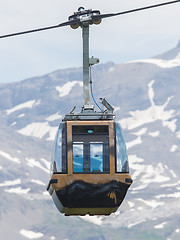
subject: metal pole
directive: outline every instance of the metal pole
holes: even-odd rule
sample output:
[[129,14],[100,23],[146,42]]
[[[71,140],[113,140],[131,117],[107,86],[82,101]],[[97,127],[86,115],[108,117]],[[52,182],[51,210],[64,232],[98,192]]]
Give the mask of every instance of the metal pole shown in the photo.
[[88,25],[83,25],[82,28],[83,46],[83,84],[84,102],[84,110],[88,109],[92,109],[93,107],[90,100],[90,95],[89,78],[89,25],[87,24]]

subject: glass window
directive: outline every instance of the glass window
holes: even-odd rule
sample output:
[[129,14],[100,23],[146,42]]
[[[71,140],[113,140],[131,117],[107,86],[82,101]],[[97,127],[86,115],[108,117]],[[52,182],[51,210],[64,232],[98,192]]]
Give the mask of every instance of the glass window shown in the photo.
[[74,143],[73,146],[73,172],[83,172],[83,144],[81,143]]
[[74,126],[72,127],[73,139],[73,172],[76,173],[108,173],[109,171],[109,137],[108,139],[109,133],[108,126]]
[[93,142],[93,144],[91,141],[90,146],[90,166],[91,172],[103,172],[103,144],[101,143],[97,143]]
[[116,128],[116,172],[129,172],[128,160],[126,148],[124,137],[123,137],[121,129],[120,124],[117,123],[115,124]]
[[65,123],[61,123],[57,132],[56,138],[55,141],[53,157],[52,170],[53,173],[59,172],[66,173],[67,171],[66,154],[66,125]]

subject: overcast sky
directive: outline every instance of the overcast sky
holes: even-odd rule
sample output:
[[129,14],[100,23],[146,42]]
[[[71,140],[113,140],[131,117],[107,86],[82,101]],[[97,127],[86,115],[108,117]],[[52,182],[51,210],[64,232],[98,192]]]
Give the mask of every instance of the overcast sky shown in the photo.
[[[94,25],[90,27],[90,55],[100,58],[101,63],[112,61],[116,63],[120,63],[132,60],[146,58],[156,55],[175,47],[180,39],[180,3],[175,4],[116,17],[112,18],[104,19],[100,25]],[[77,67],[82,66],[82,42],[81,29],[73,30],[69,27],[62,28],[14,37],[7,39],[0,39],[0,83],[19,81],[28,78],[45,74],[62,68]],[[0,36],[8,33],[44,27],[58,24],[67,20],[68,16],[78,9],[78,7],[83,6],[88,9],[97,9],[104,13],[119,12],[127,10],[168,1],[164,0],[112,0],[110,1],[100,0],[6,0],[0,0]]]

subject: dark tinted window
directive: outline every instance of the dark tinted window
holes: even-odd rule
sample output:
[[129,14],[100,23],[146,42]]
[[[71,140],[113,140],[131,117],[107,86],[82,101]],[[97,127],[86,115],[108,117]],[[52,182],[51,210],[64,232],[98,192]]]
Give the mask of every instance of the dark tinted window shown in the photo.
[[108,126],[73,126],[72,129],[72,133],[75,134],[108,134]]

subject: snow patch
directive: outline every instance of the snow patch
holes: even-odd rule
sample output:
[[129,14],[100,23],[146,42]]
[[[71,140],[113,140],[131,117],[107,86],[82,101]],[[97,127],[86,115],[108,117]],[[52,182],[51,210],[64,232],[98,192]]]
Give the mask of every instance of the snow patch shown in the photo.
[[165,194],[157,195],[156,197],[157,199],[166,198],[180,198],[180,192],[174,192],[176,193],[169,194]]
[[153,101],[154,97],[154,91],[152,87],[155,81],[153,79],[148,85],[149,89],[148,94],[151,104],[152,105],[154,105],[154,99]]
[[42,138],[47,134],[49,133],[49,138],[48,136],[47,140],[54,140],[57,129],[57,127],[51,127],[48,122],[34,122],[19,130],[18,129],[18,133],[19,133],[26,136],[31,136],[36,137],[41,139]]
[[161,206],[165,204],[165,202],[158,202],[154,200],[152,200],[150,201],[139,198],[137,200],[142,202],[146,204],[148,206],[152,208],[157,208],[155,207]]
[[[50,240],[55,240],[55,238],[56,237],[52,236],[51,235]],[[66,240],[68,240],[67,238]],[[65,239],[64,238],[64,240],[65,240]]]
[[153,137],[156,137],[160,135],[160,131],[156,131],[154,132],[149,132],[149,135]]
[[[50,240],[55,240],[55,238],[56,237],[52,236],[51,235]],[[63,240],[67,240],[69,239],[65,239]]]
[[49,193],[46,191],[45,190],[42,194],[45,196],[49,196]]
[[36,105],[39,105],[40,104],[40,100],[36,101],[38,100],[32,100],[25,102],[14,107],[10,109],[6,110],[7,115],[8,115],[16,111],[26,108],[31,108]]
[[43,158],[41,158],[40,161],[44,163],[48,170],[49,169],[50,171],[50,167],[51,163],[47,160]]
[[5,192],[11,193],[22,194],[27,194],[31,189],[30,188],[24,189],[20,188],[22,187],[16,187],[18,188],[5,189]]
[[172,187],[180,185],[180,181],[179,181],[175,183],[165,184],[161,185],[161,187]]
[[143,211],[143,206],[142,208],[141,206],[136,209],[141,211],[142,209]]
[[145,222],[145,220],[140,220],[134,223],[129,224],[127,227],[130,228],[141,223]]
[[21,134],[27,136],[31,136],[41,138],[49,132],[51,128],[48,123],[49,122],[34,122],[19,130],[17,131]]
[[142,183],[146,183],[148,184],[154,182],[158,182],[156,183],[168,181],[171,179],[168,177],[163,175],[164,171],[162,163],[158,163],[156,167],[155,167],[151,165],[143,165],[145,174],[144,173],[141,179]]
[[0,150],[0,155],[5,158],[13,162],[20,164],[20,160],[16,157],[12,157],[9,153],[4,152]]
[[140,60],[130,61],[133,62],[149,63],[150,63],[162,68],[171,68],[175,67],[180,66],[180,53],[178,53],[178,54],[175,58],[170,60],[156,59],[146,59]]
[[171,119],[173,118],[175,114],[175,110],[172,109],[170,110],[165,111],[165,109],[169,103],[173,96],[169,97],[166,102],[162,105],[156,105],[153,98],[154,96],[154,91],[152,87],[155,81],[151,81],[148,85],[149,88],[148,93],[149,98],[151,105],[150,107],[144,110],[141,110],[131,111],[128,113],[132,116],[119,121],[122,127],[127,129],[130,130],[134,129],[148,123],[154,122],[157,120],[161,120],[164,127],[168,127],[172,132],[175,132],[176,128],[176,123],[177,119]]
[[63,116],[58,113],[60,112],[58,112],[56,113],[52,115],[51,115],[44,120],[51,121],[60,120],[62,117]]
[[176,134],[177,138],[180,138],[180,132],[179,130]]
[[168,222],[164,222],[155,226],[154,227],[154,228],[159,229],[163,229],[164,227],[167,223]]
[[145,188],[150,184],[154,182],[158,183],[168,181],[170,180],[170,178],[166,176],[164,168],[162,164],[163,163],[158,163],[155,167],[152,165],[145,165],[141,163],[144,160],[140,158],[139,158],[135,155],[129,155],[130,168],[134,171],[131,178],[135,180],[139,175],[139,179],[138,181],[139,185],[132,188],[132,190],[137,191],[135,190],[140,190]]
[[57,86],[56,89],[59,93],[59,97],[63,97],[68,95],[72,89],[76,84],[79,84],[80,87],[83,87],[83,82],[79,81],[71,81],[73,82],[68,82],[66,83],[62,86]]
[[134,146],[142,143],[141,137],[139,135],[136,139],[126,143],[126,145],[127,149],[128,149]]
[[174,119],[170,121],[163,121],[162,124],[164,127],[168,127],[172,132],[175,132],[176,128],[176,125],[177,119]]
[[13,181],[4,181],[4,183],[0,183],[0,187],[8,186],[12,186],[21,184],[21,180],[19,179],[17,179]]
[[30,182],[35,183],[39,185],[46,186],[46,184],[41,181],[37,179],[33,179],[31,180],[30,181]]
[[102,223],[102,217],[98,216],[81,216],[79,217],[85,221],[87,221],[97,225],[101,225]]
[[43,233],[31,231],[23,229],[21,229],[20,232],[20,234],[29,239],[37,239],[42,237],[45,235]]
[[141,136],[145,134],[147,130],[147,128],[143,128],[141,129],[137,132],[132,133],[137,136]]
[[[133,192],[138,191],[144,189],[149,185],[147,184],[142,184],[136,187],[133,187]],[[133,179],[134,179],[134,178],[133,177]],[[132,189],[132,188],[131,187],[131,189]]]
[[170,152],[175,152],[177,150],[178,146],[176,145],[172,145],[171,150],[170,148]]
[[25,158],[27,162],[27,165],[31,167],[37,167],[46,172],[47,173],[49,173],[49,169],[46,168],[41,165],[40,162],[39,162],[32,158]]
[[129,201],[127,201],[128,204],[130,208],[133,208],[135,205],[133,202]]
[[24,112],[23,114],[18,115],[18,118],[21,118],[25,116]]
[[171,169],[172,170],[169,170],[171,174],[174,178],[177,178],[177,176],[175,172]]
[[45,140],[50,141],[54,141],[58,127],[51,127],[50,131],[49,132],[49,137]]
[[137,155],[130,155],[128,156],[132,159],[130,160],[132,164],[140,163],[144,162],[144,159],[141,158],[136,156]]

